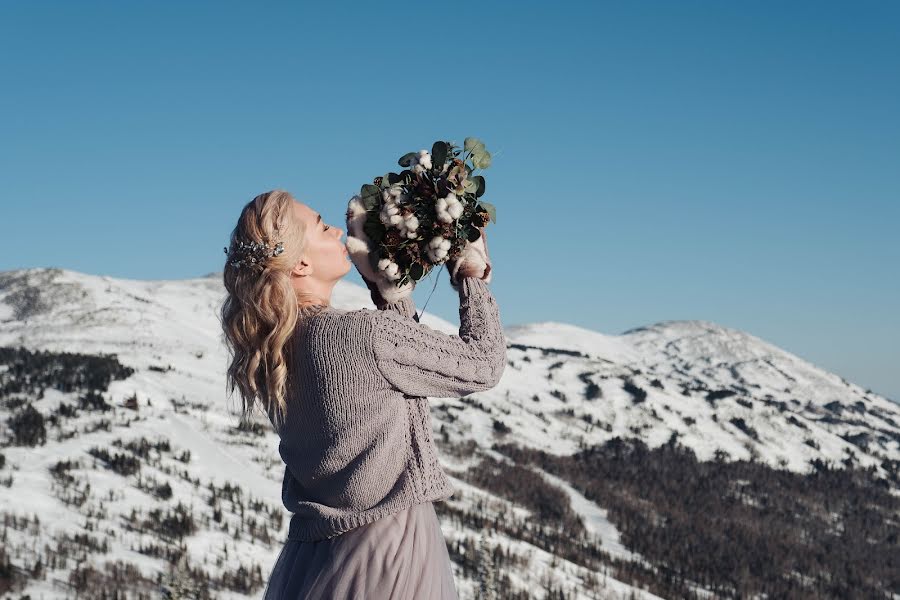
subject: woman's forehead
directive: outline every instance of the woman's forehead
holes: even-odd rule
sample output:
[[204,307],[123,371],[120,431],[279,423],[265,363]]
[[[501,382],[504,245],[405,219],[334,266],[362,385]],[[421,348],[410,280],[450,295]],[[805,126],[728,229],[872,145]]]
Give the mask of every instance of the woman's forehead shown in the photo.
[[321,218],[318,212],[312,209],[308,206],[298,201],[295,201],[294,206],[294,214],[308,227],[313,227],[317,224],[319,219]]

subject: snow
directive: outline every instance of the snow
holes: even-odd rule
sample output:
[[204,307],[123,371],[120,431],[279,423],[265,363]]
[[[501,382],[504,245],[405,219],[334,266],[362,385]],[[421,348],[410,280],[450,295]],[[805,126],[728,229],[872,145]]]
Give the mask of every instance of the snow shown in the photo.
[[[733,460],[755,454],[770,464],[804,473],[814,457],[838,463],[852,453],[861,465],[874,465],[883,475],[882,460],[900,460],[900,406],[750,334],[705,321],[668,321],[610,336],[553,320],[505,328],[509,344],[509,363],[497,388],[458,400],[435,400],[435,408],[447,403],[456,419],[444,421],[440,410],[433,411],[436,430],[444,425],[454,442],[475,441],[487,454],[493,441],[508,440],[561,456],[577,451],[580,444],[600,444],[616,436],[643,439],[651,448],[666,442],[673,433],[703,461],[723,449]],[[191,502],[200,517],[208,516],[206,485],[233,482],[272,507],[280,508],[282,467],[275,433],[261,437],[233,435],[238,419],[236,400],[225,395],[226,354],[218,315],[224,295],[220,274],[185,280],[144,281],[98,276],[58,269],[25,269],[0,273],[0,346],[88,353],[114,353],[122,363],[137,370],[130,378],[110,384],[107,401],[120,406],[133,393],[139,397],[138,413],[119,407],[113,414],[83,415],[73,421],[81,429],[102,417],[113,421],[112,431],[101,430],[33,448],[4,447],[7,465],[1,476],[13,475],[12,488],[0,487],[0,512],[39,515],[45,535],[61,530],[80,531],[86,520],[84,513],[58,500],[48,468],[63,458],[80,458],[83,467],[72,473],[91,483],[91,505],[104,504],[108,517],[96,519],[98,527],[117,532],[111,544],[117,554],[138,565],[148,576],[164,567],[164,562],[132,551],[148,534],[128,533],[121,525],[133,506],[146,512],[157,506],[173,506],[179,499]],[[174,495],[170,503],[157,500],[101,466],[93,470],[88,448],[141,437],[170,439],[174,452],[191,451],[189,465],[168,456],[164,464],[186,470],[201,486],[145,465],[141,472],[172,483]],[[287,512],[280,531],[271,545],[206,527],[186,540],[195,565],[207,558],[211,572],[257,562],[267,577],[288,527]],[[567,492],[571,503],[610,554],[635,558],[622,544],[604,509],[583,497],[565,481],[544,475]],[[499,537],[494,539],[534,555],[533,569],[513,575],[525,587],[537,585],[552,557],[522,542]],[[341,309],[372,308],[368,290],[342,281],[334,288],[333,305]],[[34,406],[45,413],[70,396],[50,390]],[[445,333],[458,333],[458,326],[426,312],[423,323]],[[35,597],[55,597],[61,590],[44,580],[27,590]],[[868,449],[860,448],[840,436],[866,431],[872,438]],[[556,574],[578,587],[577,567],[565,564]],[[729,421],[741,418],[757,433],[756,441]],[[624,595],[633,588],[607,577],[607,584]],[[647,395],[639,402],[624,386],[627,380]],[[513,429],[505,437],[494,432],[495,419]],[[458,480],[453,481],[469,498],[480,492]],[[735,391],[735,395],[708,401],[710,391]],[[27,533],[10,530],[13,543],[26,544]],[[589,382],[599,391],[594,399],[585,395]],[[445,526],[448,539],[463,534]],[[66,580],[64,567],[52,576]],[[175,411],[173,401],[187,405]],[[834,412],[835,401],[845,409]],[[101,502],[110,493],[115,501]],[[226,520],[238,521],[226,511]]]

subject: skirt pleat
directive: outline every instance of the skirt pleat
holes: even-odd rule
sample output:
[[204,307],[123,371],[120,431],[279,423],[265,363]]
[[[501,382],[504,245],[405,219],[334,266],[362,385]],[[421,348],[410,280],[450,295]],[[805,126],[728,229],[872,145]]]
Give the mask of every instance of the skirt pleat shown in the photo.
[[376,520],[332,538],[313,542],[287,539],[270,576],[263,600],[299,600],[303,599],[334,600],[364,599],[369,600],[459,600],[445,540],[432,502],[425,502]]

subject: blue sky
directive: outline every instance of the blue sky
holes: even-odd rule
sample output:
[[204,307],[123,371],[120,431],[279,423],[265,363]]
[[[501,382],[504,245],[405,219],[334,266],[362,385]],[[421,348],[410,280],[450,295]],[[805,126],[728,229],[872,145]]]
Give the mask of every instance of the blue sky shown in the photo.
[[[497,206],[498,222],[487,229],[495,273],[492,285],[506,325],[538,321],[564,321],[610,334],[663,320],[702,319],[747,331],[872,390],[900,401],[900,276],[900,167],[900,4],[891,2],[382,3],[119,3],[7,1],[0,5],[0,270],[46,265],[133,279],[186,278],[222,270],[226,240],[242,205],[261,191],[284,188],[342,228],[347,199],[365,182],[395,166],[398,156],[442,140],[478,136],[494,154],[485,198]],[[457,321],[457,300],[443,273],[425,311]],[[413,294],[421,308],[434,281],[426,278]]]

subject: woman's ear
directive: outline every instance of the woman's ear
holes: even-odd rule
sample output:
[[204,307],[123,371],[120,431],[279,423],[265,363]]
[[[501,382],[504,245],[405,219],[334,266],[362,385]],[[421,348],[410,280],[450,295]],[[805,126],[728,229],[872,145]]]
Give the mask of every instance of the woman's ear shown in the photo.
[[296,276],[303,277],[310,276],[313,272],[313,266],[307,263],[301,258],[295,265],[291,270],[291,274]]

